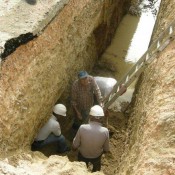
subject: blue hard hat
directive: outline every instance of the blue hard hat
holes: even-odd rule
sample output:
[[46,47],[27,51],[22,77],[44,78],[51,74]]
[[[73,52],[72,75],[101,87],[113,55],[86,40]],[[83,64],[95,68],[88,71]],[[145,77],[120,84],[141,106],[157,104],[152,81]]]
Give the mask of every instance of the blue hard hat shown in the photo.
[[80,71],[78,74],[78,78],[80,79],[88,77],[88,73],[85,71]]

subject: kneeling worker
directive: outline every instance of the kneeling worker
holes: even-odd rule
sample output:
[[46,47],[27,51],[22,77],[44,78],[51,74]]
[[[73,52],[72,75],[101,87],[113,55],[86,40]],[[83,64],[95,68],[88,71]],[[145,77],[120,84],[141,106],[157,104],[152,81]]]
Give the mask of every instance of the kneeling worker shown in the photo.
[[32,149],[35,150],[41,149],[43,147],[50,144],[55,143],[57,144],[57,151],[58,153],[62,153],[70,150],[70,149],[67,145],[65,138],[61,133],[61,130],[59,122],[58,123],[57,119],[59,120],[60,117],[66,116],[66,107],[62,104],[58,104],[54,106],[52,115],[50,119],[47,122],[40,130],[32,145]]
[[92,163],[93,167],[92,172],[99,171],[100,171],[101,167],[101,158],[102,154],[109,151],[109,132],[107,128],[103,127],[102,126],[102,120],[104,116],[104,112],[101,106],[97,105],[94,105],[90,110],[90,119],[89,124],[85,124],[81,125],[73,141],[73,146],[72,144],[73,150],[79,149],[78,157],[78,161],[82,161],[86,163],[87,167],[89,162]]

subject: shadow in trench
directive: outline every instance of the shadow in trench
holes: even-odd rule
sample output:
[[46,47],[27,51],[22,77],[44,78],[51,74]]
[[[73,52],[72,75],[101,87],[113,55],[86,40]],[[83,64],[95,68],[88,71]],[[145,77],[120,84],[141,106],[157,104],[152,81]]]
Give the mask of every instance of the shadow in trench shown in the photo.
[[[34,151],[38,151],[42,153],[47,157],[52,156],[50,155],[66,156],[68,157],[69,161],[71,161],[72,162],[77,160],[77,157],[78,153],[79,152],[70,150],[63,153],[61,153],[57,152],[58,148],[56,147],[58,146],[57,143],[53,143],[46,145],[43,147],[38,149],[31,147],[31,150]],[[71,149],[73,139],[76,133],[76,131],[71,128],[70,127],[68,131],[63,134],[65,136],[68,147],[70,147]]]
[[72,151],[72,150],[64,152],[65,153],[59,153],[55,150],[57,150],[57,145],[55,144],[50,144],[48,145],[43,147],[43,148],[35,150],[31,149],[33,151],[38,151],[42,153],[47,157],[51,156],[51,155],[66,156],[68,157],[69,161],[70,161],[72,162],[77,160],[77,153],[78,155],[77,151]]
[[37,2],[37,0],[25,0],[27,3],[31,5],[35,5]]
[[92,75],[116,78],[118,81],[128,72],[133,65],[134,64],[130,62],[126,62],[125,59],[127,57],[127,53],[130,47],[132,39],[134,36],[138,26],[140,19],[139,17],[133,16],[132,16],[128,14],[123,17],[123,18],[119,25],[111,42],[111,43],[104,52],[96,64],[93,69],[93,73]]

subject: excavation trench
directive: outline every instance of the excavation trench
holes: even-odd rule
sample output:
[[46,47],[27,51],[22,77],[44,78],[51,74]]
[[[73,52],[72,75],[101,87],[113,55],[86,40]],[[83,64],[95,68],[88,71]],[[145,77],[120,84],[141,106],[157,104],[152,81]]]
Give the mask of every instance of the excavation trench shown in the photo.
[[[113,39],[110,46],[104,52],[99,60],[91,71],[91,75],[96,76],[100,76],[117,78],[119,81],[140,57],[148,47],[151,34],[154,24],[155,20],[153,20],[153,15],[151,19],[148,13],[142,14],[146,16],[150,21],[149,25],[147,22],[147,31],[145,31],[144,21],[141,20],[142,16],[133,16],[129,14],[125,15],[123,19],[117,29]],[[128,106],[131,101],[134,89],[134,84],[128,88],[126,95],[121,96],[124,98],[121,100],[117,100],[108,110],[108,128],[110,132],[110,153],[103,155],[102,160],[102,171],[107,175],[118,174],[119,166],[121,161],[121,157],[124,152],[126,142],[127,142],[126,138],[128,134],[127,131],[127,126],[129,114],[129,110]],[[77,160],[77,152],[71,150],[71,151],[62,154],[56,153],[57,146],[53,144],[45,147],[40,150],[44,155],[48,157],[52,155],[59,155],[68,157],[69,161],[73,162]],[[75,130],[71,128],[72,122],[65,124],[65,119],[60,122],[62,129],[62,133],[65,137],[69,146],[71,147],[72,141],[75,135]],[[142,47],[138,48],[138,45],[132,44],[138,38],[145,34],[142,32],[149,33],[146,38],[142,40]],[[136,39],[132,39],[134,35]],[[136,51],[139,50],[139,52]]]
[[[0,94],[1,100],[0,99],[1,133],[2,133],[1,140],[0,149],[3,162],[2,174],[5,174],[6,165],[7,169],[14,168],[17,175],[21,175],[24,171],[28,172],[42,174],[49,173],[50,169],[58,174],[60,168],[64,174],[89,174],[84,165],[75,163],[77,152],[70,151],[63,154],[59,154],[55,152],[55,145],[50,145],[40,150],[43,154],[37,151],[31,151],[31,145],[35,137],[39,130],[48,119],[55,103],[64,103],[68,109],[68,116],[66,120],[60,122],[63,134],[66,138],[70,146],[72,142],[72,133],[71,129],[72,121],[72,114],[70,104],[70,92],[71,86],[77,75],[78,71],[84,69],[94,76],[103,76],[112,77],[120,80],[123,76],[140,56],[140,52],[134,56],[134,62],[128,52],[132,53],[131,41],[138,25],[139,17],[126,14],[130,4],[129,0],[113,2],[115,1],[88,1],[82,0],[81,3],[77,0],[65,1],[64,0],[60,8],[54,8],[54,13],[45,16],[49,17],[44,22],[52,21],[47,25],[41,24],[40,30],[36,30],[36,26],[32,26],[34,32],[28,31],[30,20],[26,22],[27,26],[24,30],[18,26],[13,30],[7,25],[8,32],[4,33],[5,20],[15,14],[8,14],[1,26],[2,33],[5,39],[9,39],[9,31],[12,31],[14,39],[17,34],[18,30],[27,33],[34,33],[30,36],[39,36],[26,43],[17,43],[18,47],[7,53],[3,56],[3,60],[1,64]],[[111,151],[102,157],[102,173],[109,175],[118,174],[122,156],[125,152],[125,147],[128,142],[128,134],[134,133],[132,142],[138,142],[135,138],[137,135],[137,126],[139,127],[140,118],[136,119],[135,129],[131,128],[130,133],[127,132],[128,122],[131,109],[126,107],[131,100],[134,87],[134,83],[129,89],[131,93],[125,99],[125,104],[121,101],[117,102],[109,112],[109,117],[110,143]],[[40,15],[40,10],[46,14],[51,10],[46,8],[49,4],[43,5],[40,0],[33,4],[28,3],[27,7],[31,11],[36,9],[39,19]],[[122,172],[128,173],[127,168],[132,170],[129,162],[126,169],[124,163]],[[4,43],[1,41],[1,54],[3,51]],[[129,160],[133,161],[132,156],[137,156],[134,151]],[[54,0],[54,7],[56,7],[59,1]],[[22,9],[27,6],[22,0]],[[28,15],[24,15],[22,19],[27,20]],[[31,12],[32,20],[36,19]],[[145,116],[144,109],[140,111]],[[14,172],[9,170],[9,175]],[[11,24],[12,18],[7,24]],[[25,14],[25,10],[20,14]],[[123,29],[120,25],[118,24],[123,24]],[[40,165],[40,170],[36,169]],[[42,7],[47,9],[45,12]],[[126,27],[127,23],[130,26]],[[125,35],[125,38],[120,37]],[[8,167],[9,165],[14,167]]]

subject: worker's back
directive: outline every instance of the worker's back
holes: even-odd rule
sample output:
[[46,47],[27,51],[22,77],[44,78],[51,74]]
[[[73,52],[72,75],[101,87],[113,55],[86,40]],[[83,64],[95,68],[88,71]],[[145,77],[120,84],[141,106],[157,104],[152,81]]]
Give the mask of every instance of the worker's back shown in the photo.
[[[79,140],[81,143],[80,148],[79,146],[79,151],[80,151],[82,155],[88,158],[94,158],[100,156],[103,152],[104,151],[109,151],[109,132],[107,128],[101,126],[101,124],[97,122],[90,122],[89,124],[81,125],[78,131],[76,139],[80,139],[81,139],[81,141]],[[75,144],[76,142],[76,140],[75,139]]]
[[113,78],[105,77],[101,77],[97,76],[95,77],[94,78],[98,85],[100,89],[102,96],[105,97],[111,92],[114,86],[117,82],[118,81]]

